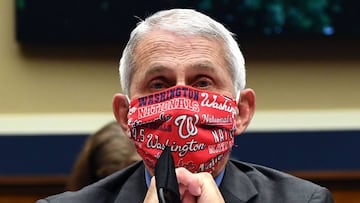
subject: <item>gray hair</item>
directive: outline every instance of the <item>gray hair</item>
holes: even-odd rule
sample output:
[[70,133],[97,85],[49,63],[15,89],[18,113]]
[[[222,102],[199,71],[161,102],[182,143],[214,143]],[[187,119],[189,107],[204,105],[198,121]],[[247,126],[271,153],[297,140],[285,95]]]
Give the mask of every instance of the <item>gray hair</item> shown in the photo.
[[209,17],[201,13],[191,9],[172,9],[157,12],[144,20],[138,23],[137,27],[131,32],[130,38],[123,52],[120,62],[119,71],[121,84],[124,94],[130,96],[130,86],[135,62],[133,58],[134,50],[141,39],[154,28],[182,34],[183,35],[198,35],[219,40],[224,44],[226,52],[225,54],[228,65],[229,71],[232,76],[232,80],[234,85],[234,92],[238,100],[239,91],[245,88],[246,79],[245,78],[245,63],[244,58],[237,43],[234,38],[232,33],[221,24]]

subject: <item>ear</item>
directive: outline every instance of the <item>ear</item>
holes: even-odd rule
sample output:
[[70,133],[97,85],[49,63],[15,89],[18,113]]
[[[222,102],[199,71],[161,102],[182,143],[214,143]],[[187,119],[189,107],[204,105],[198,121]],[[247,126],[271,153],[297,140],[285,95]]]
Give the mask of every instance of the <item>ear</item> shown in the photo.
[[127,124],[128,123],[128,119],[127,117],[129,109],[129,103],[127,98],[125,95],[118,93],[119,94],[115,94],[113,98],[113,112],[116,119],[120,126],[127,135],[127,136],[131,136],[130,135],[129,129]]
[[238,100],[238,102],[237,106],[239,111],[236,118],[236,128],[235,135],[239,135],[243,132],[244,132],[247,127],[249,124],[254,114],[255,108],[255,92],[251,89],[243,89],[245,90],[241,90]]

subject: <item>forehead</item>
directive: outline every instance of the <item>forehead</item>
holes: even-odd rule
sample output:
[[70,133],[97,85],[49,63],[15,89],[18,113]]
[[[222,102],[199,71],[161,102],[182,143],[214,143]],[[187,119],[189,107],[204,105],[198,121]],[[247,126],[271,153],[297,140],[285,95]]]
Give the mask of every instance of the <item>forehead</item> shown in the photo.
[[143,36],[137,44],[134,50],[134,55],[135,69],[140,67],[145,64],[150,65],[149,63],[153,63],[159,60],[173,60],[174,62],[179,61],[190,61],[194,62],[194,59],[206,60],[215,61],[223,63],[226,61],[224,47],[224,43],[219,39],[214,37],[210,37],[199,35],[186,35],[163,30],[152,30]]

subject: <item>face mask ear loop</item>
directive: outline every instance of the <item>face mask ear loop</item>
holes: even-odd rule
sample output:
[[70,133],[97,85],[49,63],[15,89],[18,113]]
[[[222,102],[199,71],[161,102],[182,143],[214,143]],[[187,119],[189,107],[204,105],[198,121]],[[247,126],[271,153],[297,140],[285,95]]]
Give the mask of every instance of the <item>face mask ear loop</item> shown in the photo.
[[128,95],[125,95],[129,104],[130,104],[130,99]]
[[240,95],[241,91],[240,89],[236,94],[235,100],[236,98],[236,103],[239,103],[240,99]]

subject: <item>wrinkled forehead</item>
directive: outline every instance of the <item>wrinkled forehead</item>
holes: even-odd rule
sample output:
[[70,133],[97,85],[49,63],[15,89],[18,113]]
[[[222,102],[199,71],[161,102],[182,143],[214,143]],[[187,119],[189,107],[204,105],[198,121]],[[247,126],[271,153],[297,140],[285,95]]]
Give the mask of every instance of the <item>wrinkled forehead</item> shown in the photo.
[[[193,34],[186,33],[182,33],[161,29],[151,29],[143,35],[139,37],[133,49],[132,58],[132,75],[136,70],[136,66],[137,68],[139,58],[144,58],[144,53],[148,56],[159,55],[165,56],[170,53],[170,48],[178,50],[179,55],[184,54],[184,50],[196,52],[202,52],[209,51],[217,54],[218,57],[225,61],[226,67],[230,66],[226,49],[225,42],[220,38],[212,35],[210,36],[205,34],[199,33]],[[216,46],[209,50],[210,44]]]

